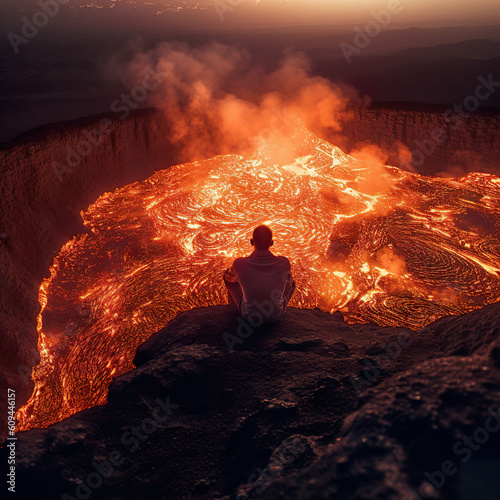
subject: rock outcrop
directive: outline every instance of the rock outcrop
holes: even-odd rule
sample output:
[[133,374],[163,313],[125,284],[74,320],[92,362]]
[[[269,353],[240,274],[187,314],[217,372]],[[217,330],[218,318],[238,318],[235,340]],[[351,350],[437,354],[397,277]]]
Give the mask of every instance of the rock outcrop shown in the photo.
[[182,313],[137,349],[134,370],[115,379],[110,386],[107,403],[76,414],[48,428],[18,433],[16,476],[18,499],[88,498],[109,500],[198,498],[327,499],[399,499],[438,498],[443,499],[496,498],[500,442],[500,302],[465,315],[443,318],[419,331],[345,323],[340,314],[289,308],[280,323],[255,328],[241,321],[232,305],[196,309]]

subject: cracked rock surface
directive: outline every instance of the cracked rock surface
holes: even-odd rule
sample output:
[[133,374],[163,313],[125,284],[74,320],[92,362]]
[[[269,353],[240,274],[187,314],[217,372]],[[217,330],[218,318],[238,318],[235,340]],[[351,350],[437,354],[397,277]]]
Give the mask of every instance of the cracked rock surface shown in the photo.
[[[206,307],[182,313],[138,348],[134,362],[138,368],[115,379],[109,389],[107,404],[83,411],[49,427],[17,434],[17,498],[26,499],[92,498],[109,500],[198,498],[203,499],[411,499],[428,498],[465,500],[498,498],[500,469],[500,302],[462,316],[443,318],[419,331],[345,323],[340,314],[289,308],[279,324],[259,328],[240,338],[233,306]],[[242,340],[228,346],[226,333]]]

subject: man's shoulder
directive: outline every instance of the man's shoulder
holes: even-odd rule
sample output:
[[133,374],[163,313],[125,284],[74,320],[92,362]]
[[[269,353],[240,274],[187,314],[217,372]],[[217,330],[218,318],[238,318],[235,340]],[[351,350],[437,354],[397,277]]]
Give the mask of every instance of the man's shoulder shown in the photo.
[[276,258],[279,259],[280,262],[287,265],[288,266],[290,266],[290,262],[288,258],[284,256],[280,255],[275,255]]
[[242,264],[249,259],[247,258],[249,257],[237,257],[233,262],[233,267],[237,267],[237,266]]
[[[236,258],[233,262],[233,266],[236,267],[244,265],[251,264],[255,261],[256,258],[254,254],[249,254],[251,255]],[[281,265],[285,266],[290,267],[290,262],[288,258],[284,256],[270,253],[269,257]]]
[[286,256],[280,255],[276,255],[274,256],[281,260],[288,262],[289,262],[289,260]]

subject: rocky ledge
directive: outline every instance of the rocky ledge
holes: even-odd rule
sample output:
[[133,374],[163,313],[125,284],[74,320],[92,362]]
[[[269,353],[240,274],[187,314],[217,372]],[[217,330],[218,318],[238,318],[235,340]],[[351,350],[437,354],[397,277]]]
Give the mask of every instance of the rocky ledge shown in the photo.
[[500,484],[500,302],[462,316],[443,318],[419,331],[345,323],[339,312],[332,315],[316,310],[289,309],[279,324],[255,328],[241,322],[232,306],[207,307],[182,313],[137,349],[134,370],[115,379],[109,388],[108,403],[81,412],[48,428],[16,434],[16,494],[21,499],[103,499],[107,500],[150,499],[368,499],[497,499]]

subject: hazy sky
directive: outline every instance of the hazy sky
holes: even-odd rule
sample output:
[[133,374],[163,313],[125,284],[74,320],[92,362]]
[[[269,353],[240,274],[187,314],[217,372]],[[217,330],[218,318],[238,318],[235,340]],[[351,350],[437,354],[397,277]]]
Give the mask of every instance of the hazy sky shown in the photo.
[[[498,0],[448,0],[444,1],[428,0],[356,0],[347,2],[343,0],[149,0],[69,0],[67,4],[60,6],[59,12],[50,22],[50,28],[87,28],[95,24],[96,28],[143,28],[149,26],[153,29],[178,27],[195,29],[206,28],[230,29],[234,27],[253,27],[257,26],[323,24],[352,27],[356,25],[363,25],[372,20],[372,11],[387,10],[391,5],[399,11],[391,15],[390,28],[433,25],[484,24],[500,23],[500,12]],[[21,17],[40,9],[39,1],[58,1],[54,0],[1,0],[0,15],[3,30],[15,31],[21,28]]]

